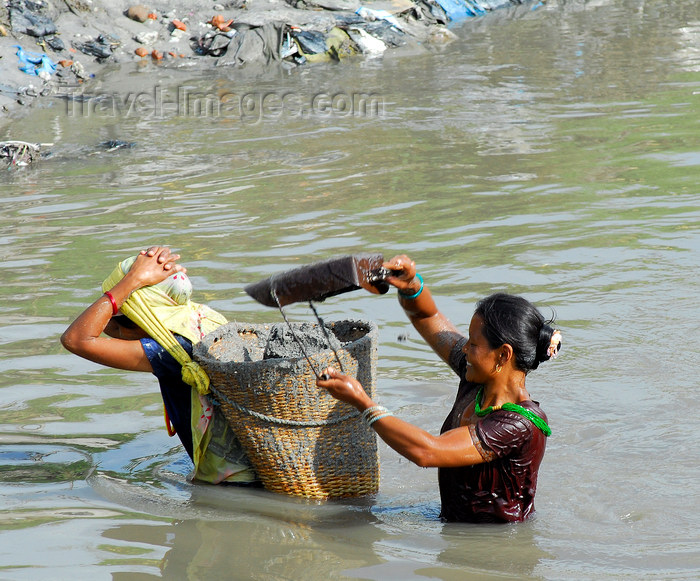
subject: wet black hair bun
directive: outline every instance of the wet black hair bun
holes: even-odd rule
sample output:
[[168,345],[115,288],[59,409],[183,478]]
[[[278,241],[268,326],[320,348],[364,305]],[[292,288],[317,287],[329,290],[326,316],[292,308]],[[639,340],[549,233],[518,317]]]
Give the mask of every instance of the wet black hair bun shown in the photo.
[[483,318],[484,323],[483,332],[491,348],[496,348],[505,343],[511,344],[514,352],[516,367],[526,373],[537,368],[541,362],[546,361],[555,356],[561,344],[561,334],[552,327],[554,319],[547,320],[534,305],[522,297],[501,293],[496,293],[477,302],[475,314]]
[[545,322],[540,329],[537,351],[537,364],[546,361],[556,356],[561,348],[562,342],[561,332],[551,327],[549,323]]
[[533,369],[542,362],[549,360],[551,356],[550,353],[551,340],[555,331],[548,323],[544,323],[540,328],[537,346],[535,367]]

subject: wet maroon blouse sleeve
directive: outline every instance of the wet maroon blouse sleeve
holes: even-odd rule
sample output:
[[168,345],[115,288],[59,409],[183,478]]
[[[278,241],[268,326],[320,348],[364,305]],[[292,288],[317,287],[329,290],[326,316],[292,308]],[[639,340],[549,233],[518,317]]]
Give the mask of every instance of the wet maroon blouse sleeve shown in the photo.
[[537,428],[528,420],[516,413],[500,410],[490,414],[481,420],[475,427],[475,433],[488,455],[487,461],[505,457],[523,447],[532,437],[532,430]]

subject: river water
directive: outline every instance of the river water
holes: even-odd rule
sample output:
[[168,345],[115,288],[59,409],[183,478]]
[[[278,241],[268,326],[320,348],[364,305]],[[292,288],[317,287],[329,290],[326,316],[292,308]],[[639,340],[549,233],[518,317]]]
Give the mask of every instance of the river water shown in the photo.
[[[700,356],[697,305],[700,240],[700,3],[688,0],[558,1],[493,14],[452,28],[459,40],[439,47],[392,51],[381,58],[267,71],[124,68],[92,89],[92,100],[60,100],[0,129],[0,137],[54,143],[51,157],[32,167],[5,172],[0,191],[0,411],[0,580],[69,579],[397,579],[700,579],[699,463],[700,429],[695,404]],[[100,294],[99,285],[118,260],[154,243],[169,244],[181,253],[195,285],[195,296],[238,322],[280,322],[279,313],[253,302],[242,290],[244,285],[299,264],[353,252],[408,253],[415,261],[443,311],[465,329],[477,299],[498,289],[522,294],[556,317],[565,339],[562,353],[528,377],[528,389],[548,413],[553,432],[540,473],[535,518],[523,524],[500,526],[441,524],[435,470],[415,467],[381,444],[381,489],[377,497],[350,502],[311,503],[260,491],[190,484],[186,454],[164,431],[157,383],[151,375],[104,369],[63,351],[58,337],[73,318]],[[451,404],[457,382],[409,326],[393,294],[377,296],[357,291],[328,300],[318,307],[325,319],[373,319],[380,328],[377,384],[381,402],[401,417],[436,433]],[[94,146],[111,139],[134,143],[134,147],[108,151]],[[311,320],[308,307],[289,306],[290,319]]]

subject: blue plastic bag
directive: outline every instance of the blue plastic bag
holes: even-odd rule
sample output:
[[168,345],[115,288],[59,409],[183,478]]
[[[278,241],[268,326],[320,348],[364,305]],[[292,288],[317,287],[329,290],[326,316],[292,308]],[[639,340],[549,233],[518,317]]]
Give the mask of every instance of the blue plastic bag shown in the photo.
[[19,45],[14,45],[17,50],[16,54],[20,64],[19,69],[27,74],[39,76],[45,78],[56,72],[56,64],[45,54],[26,51]]
[[453,21],[459,21],[467,18],[479,16],[496,9],[511,5],[518,4],[520,1],[510,0],[435,0],[445,12],[448,18]]
[[435,0],[445,12],[448,18],[452,21],[459,21],[467,18],[476,16],[477,15],[469,4],[463,0]]

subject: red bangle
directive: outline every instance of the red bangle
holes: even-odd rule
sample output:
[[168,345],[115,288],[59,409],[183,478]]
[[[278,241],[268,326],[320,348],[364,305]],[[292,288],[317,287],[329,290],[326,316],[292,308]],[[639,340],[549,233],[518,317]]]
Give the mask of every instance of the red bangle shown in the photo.
[[111,292],[108,291],[104,293],[110,301],[112,305],[112,308],[113,316],[115,316],[118,314],[119,308]]

